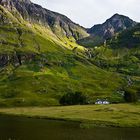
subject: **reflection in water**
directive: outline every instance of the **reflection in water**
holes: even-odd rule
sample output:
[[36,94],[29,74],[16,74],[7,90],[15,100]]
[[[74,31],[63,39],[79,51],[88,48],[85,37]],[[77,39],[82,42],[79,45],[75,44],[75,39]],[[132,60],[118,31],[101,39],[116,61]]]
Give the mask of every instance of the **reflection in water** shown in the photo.
[[140,128],[102,128],[84,129],[80,128],[78,123],[67,122],[50,120],[43,120],[35,119],[21,118],[4,116],[0,116],[0,140],[140,140]]

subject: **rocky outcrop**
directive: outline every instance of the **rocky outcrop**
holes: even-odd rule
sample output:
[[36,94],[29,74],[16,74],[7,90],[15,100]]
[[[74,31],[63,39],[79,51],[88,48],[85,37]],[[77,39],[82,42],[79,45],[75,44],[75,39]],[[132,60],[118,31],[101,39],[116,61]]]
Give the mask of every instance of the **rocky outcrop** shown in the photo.
[[16,67],[21,65],[25,62],[28,61],[29,62],[34,60],[36,55],[34,54],[21,54],[14,52],[16,53],[10,54],[0,54],[0,67],[4,67],[8,65],[9,64],[11,64]]

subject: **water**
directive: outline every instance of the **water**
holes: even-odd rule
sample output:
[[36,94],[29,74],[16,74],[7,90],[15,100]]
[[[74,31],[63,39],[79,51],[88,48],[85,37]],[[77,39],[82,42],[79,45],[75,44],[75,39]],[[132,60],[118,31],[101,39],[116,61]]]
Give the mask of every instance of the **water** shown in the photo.
[[0,119],[0,140],[140,140],[140,128],[100,128],[84,129],[80,128],[80,124],[78,123],[67,122],[50,120],[36,119],[22,118],[6,116],[1,116]]

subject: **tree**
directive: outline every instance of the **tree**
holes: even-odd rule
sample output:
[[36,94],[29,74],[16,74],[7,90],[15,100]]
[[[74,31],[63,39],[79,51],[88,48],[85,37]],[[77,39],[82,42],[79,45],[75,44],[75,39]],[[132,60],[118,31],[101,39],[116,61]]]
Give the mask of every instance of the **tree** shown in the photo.
[[137,93],[136,91],[131,89],[126,89],[128,90],[125,90],[124,98],[126,102],[137,102],[138,98]]
[[68,93],[63,96],[62,97],[59,102],[60,102],[61,105],[75,105],[82,104],[86,104],[86,96],[85,96],[80,92],[76,92],[74,93]]

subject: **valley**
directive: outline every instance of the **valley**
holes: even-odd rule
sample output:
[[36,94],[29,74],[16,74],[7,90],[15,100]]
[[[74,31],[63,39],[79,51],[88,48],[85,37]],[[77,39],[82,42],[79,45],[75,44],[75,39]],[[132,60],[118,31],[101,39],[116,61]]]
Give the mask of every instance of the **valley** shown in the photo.
[[[140,58],[140,25],[139,21],[135,21],[127,16],[117,13],[113,15],[101,24],[93,25],[92,27],[86,28],[76,23],[66,16],[62,14],[49,10],[28,0],[0,0],[0,140],[78,140],[139,140],[140,136]],[[81,16],[87,11],[81,11]]]
[[[46,9],[38,5],[33,3],[29,0],[0,0],[0,113],[4,114],[20,116],[66,120],[82,122],[84,127],[92,125],[95,127],[104,125],[108,127],[139,127],[140,125],[139,115],[140,87],[140,24],[126,16],[116,14],[107,20],[103,24],[95,25],[88,29],[85,28],[75,23],[65,16],[55,12]],[[97,100],[108,100],[111,105],[103,106],[94,105]],[[77,106],[60,106],[62,105],[79,105]]]

